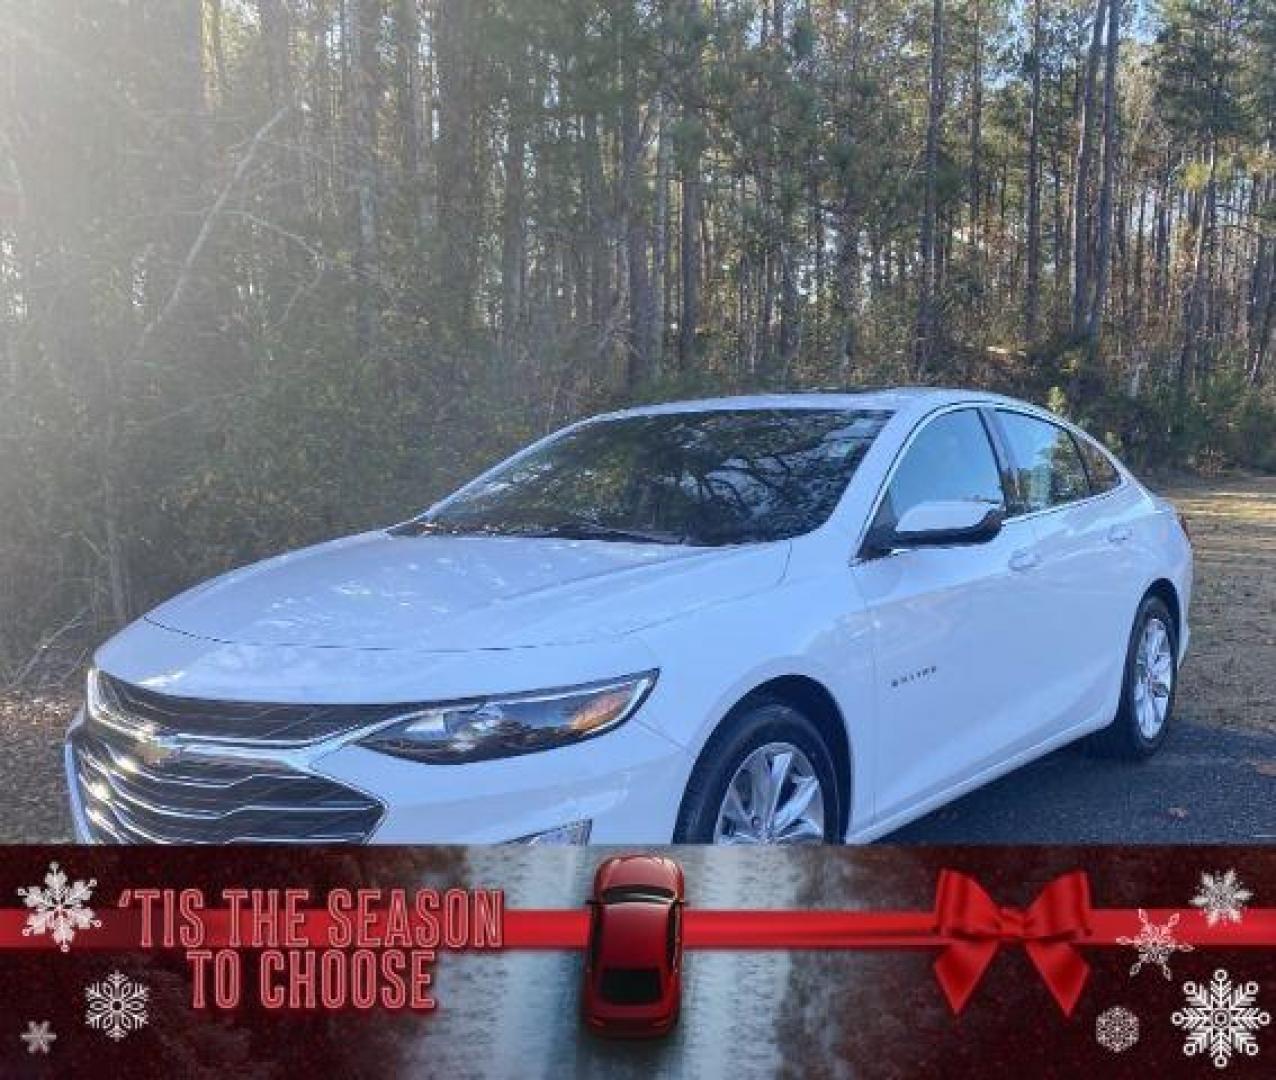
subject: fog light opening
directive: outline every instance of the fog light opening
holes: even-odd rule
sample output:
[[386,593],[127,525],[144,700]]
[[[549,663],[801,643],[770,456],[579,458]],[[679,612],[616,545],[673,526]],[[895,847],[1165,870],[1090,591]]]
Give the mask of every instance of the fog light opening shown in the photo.
[[532,834],[509,841],[509,844],[531,846],[535,845],[548,846],[580,846],[588,843],[593,821],[585,820],[575,822],[545,831]]

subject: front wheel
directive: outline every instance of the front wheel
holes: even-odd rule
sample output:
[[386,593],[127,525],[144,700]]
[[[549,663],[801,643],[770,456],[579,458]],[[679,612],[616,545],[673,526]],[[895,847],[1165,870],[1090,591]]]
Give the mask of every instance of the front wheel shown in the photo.
[[1137,613],[1129,640],[1119,709],[1113,723],[1095,736],[1095,748],[1106,755],[1136,760],[1147,758],[1157,750],[1165,739],[1173,710],[1177,679],[1177,644],[1175,620],[1163,601],[1155,596],[1144,597]]
[[767,700],[744,708],[714,735],[697,763],[682,804],[674,842],[732,845],[762,845],[837,842],[840,816],[833,761],[821,735],[807,717],[784,702]]

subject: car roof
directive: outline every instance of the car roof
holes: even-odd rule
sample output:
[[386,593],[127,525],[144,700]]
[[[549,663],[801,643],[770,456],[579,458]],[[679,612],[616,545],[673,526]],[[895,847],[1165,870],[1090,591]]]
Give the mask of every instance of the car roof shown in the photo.
[[595,418],[604,419],[685,412],[786,409],[879,409],[897,412],[926,412],[945,405],[972,402],[995,404],[1027,405],[1028,403],[986,391],[951,388],[899,386],[895,387],[840,391],[822,390],[790,393],[758,394],[675,401],[614,411]]
[[605,967],[659,967],[663,965],[666,945],[666,930],[671,914],[671,906],[663,903],[634,901],[602,905],[598,915],[603,925],[599,960]]

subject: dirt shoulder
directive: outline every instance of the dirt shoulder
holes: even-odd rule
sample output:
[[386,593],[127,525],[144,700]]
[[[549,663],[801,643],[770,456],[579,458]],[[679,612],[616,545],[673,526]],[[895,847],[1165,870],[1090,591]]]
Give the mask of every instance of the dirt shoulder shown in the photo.
[[69,842],[73,837],[62,766],[63,735],[78,703],[69,695],[30,695],[12,694],[0,697],[0,843],[20,843]]
[[1276,477],[1253,477],[1220,481],[1196,481],[1165,486],[1164,493],[1186,515],[1195,553],[1196,584],[1191,610],[1192,642],[1180,685],[1179,712],[1193,720],[1276,735]]
[[[1184,719],[1259,734],[1276,735],[1276,476],[1216,481],[1191,481],[1158,486],[1188,517],[1196,558],[1196,589],[1192,607],[1193,641],[1180,687],[1179,710]],[[77,693],[0,696],[0,843],[69,841],[71,834],[62,770],[62,736],[79,699]],[[1276,751],[1250,763],[1266,775],[1276,776]]]

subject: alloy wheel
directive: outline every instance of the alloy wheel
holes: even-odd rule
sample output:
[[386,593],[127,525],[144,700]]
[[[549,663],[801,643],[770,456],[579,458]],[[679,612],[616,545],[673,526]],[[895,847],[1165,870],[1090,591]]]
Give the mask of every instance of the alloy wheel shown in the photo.
[[753,750],[741,763],[728,785],[718,812],[713,843],[728,845],[755,845],[821,843],[825,838],[825,818],[824,795],[818,775],[809,758],[801,749],[787,742],[772,742]]
[[1152,616],[1145,624],[1136,655],[1133,692],[1135,712],[1140,733],[1146,740],[1156,739],[1165,723],[1175,676],[1174,663],[1170,634],[1161,619]]

